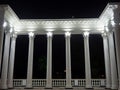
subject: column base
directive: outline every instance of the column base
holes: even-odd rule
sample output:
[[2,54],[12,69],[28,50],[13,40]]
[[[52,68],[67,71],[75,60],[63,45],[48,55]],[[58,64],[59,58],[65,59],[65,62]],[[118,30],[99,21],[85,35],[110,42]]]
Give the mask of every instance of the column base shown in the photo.
[[115,90],[119,88],[118,87],[117,85],[112,85],[111,89]]
[[5,84],[4,87],[1,83],[0,90],[7,90],[8,88],[8,86],[7,88]]

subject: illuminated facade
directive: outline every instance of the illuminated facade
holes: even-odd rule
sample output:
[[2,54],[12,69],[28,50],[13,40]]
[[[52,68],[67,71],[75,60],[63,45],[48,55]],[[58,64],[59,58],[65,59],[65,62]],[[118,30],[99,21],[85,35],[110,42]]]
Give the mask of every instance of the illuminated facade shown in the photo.
[[[93,88],[97,86],[99,87],[104,86],[105,88],[116,89],[120,89],[120,36],[120,3],[111,3],[109,4],[108,4],[99,18],[93,18],[81,19],[83,18],[77,19],[19,19],[12,9],[9,6],[5,5],[0,5],[0,68],[2,64],[1,73],[1,79],[0,88],[3,89],[13,88],[20,87],[31,88],[35,87],[35,85],[39,83],[38,87],[52,88],[55,86],[64,87],[69,89],[74,88],[74,86],[78,87]],[[89,46],[89,34],[101,34],[103,38],[104,53],[105,65],[105,69],[106,79],[104,80],[92,80],[91,77],[90,59]],[[32,79],[33,57],[33,51],[34,38],[36,34],[46,34],[47,36],[47,71],[46,80],[43,80],[35,81]],[[71,77],[71,59],[70,38],[71,34],[83,34],[84,38],[84,42],[85,62],[85,79],[83,80],[72,80]],[[53,80],[52,77],[52,35],[54,34],[65,34],[66,59],[66,79],[64,80]],[[29,35],[29,41],[28,60],[27,79],[25,80],[13,80],[14,62],[16,39],[18,35]],[[5,42],[3,43],[3,40],[5,36]],[[5,48],[3,50],[3,44]],[[3,56],[3,61],[2,63],[2,58]],[[114,45],[114,41],[115,39],[115,44]],[[3,51],[3,55],[2,56],[2,51]],[[114,33],[115,38],[113,36]]]

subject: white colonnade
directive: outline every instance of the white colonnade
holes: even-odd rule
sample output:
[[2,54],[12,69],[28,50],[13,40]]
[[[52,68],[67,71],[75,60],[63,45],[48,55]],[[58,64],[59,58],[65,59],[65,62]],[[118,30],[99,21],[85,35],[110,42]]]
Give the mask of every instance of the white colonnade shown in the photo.
[[[1,84],[1,89],[13,88],[13,78],[14,62],[15,52],[16,36],[17,38],[16,34],[13,34],[11,38],[10,58],[9,64],[8,62],[9,58],[9,54],[10,38],[10,33],[7,32],[5,35],[5,43],[3,59],[3,63],[1,79],[2,83]],[[104,33],[106,34],[103,34],[103,40],[104,52],[105,62],[106,80],[106,88],[116,89],[117,87],[117,75],[115,59],[115,52],[111,52],[115,49],[114,48],[113,36],[110,35],[112,34],[105,35],[108,33]],[[86,84],[85,88],[92,88],[91,77],[91,69],[90,58],[89,41],[89,32],[85,32],[83,33],[84,39],[84,44],[85,62],[85,74]],[[46,87],[44,88],[52,88],[52,36],[53,36],[52,32],[48,32],[47,35],[47,63],[46,80]],[[33,32],[29,33],[29,43],[28,60],[27,77],[26,84],[26,88],[33,88],[32,86],[32,82],[33,66],[33,62],[34,42],[34,38],[35,36]],[[69,32],[65,32],[66,51],[66,88],[72,88],[71,77],[71,52],[70,41],[71,33]],[[8,86],[7,83],[7,73],[8,75]],[[9,65],[9,70],[8,67],[8,63]],[[111,84],[109,83],[112,82]]]

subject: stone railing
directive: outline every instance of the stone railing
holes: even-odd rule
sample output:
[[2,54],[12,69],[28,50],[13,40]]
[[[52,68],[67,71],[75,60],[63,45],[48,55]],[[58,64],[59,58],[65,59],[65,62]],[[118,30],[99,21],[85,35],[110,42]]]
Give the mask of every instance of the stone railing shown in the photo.
[[55,87],[65,87],[66,85],[66,80],[64,79],[53,79],[52,82],[52,86]]
[[92,79],[91,81],[92,83],[93,88],[94,87],[98,87],[105,86],[105,79]]
[[[85,79],[72,79],[71,82],[72,86],[75,87],[85,87],[86,82]],[[65,87],[66,85],[66,80],[64,79],[52,79],[52,86],[55,87]],[[46,85],[46,79],[33,79],[32,82],[32,86],[35,87],[45,87]],[[105,86],[105,79],[92,79],[91,82],[92,82],[92,86],[95,87],[100,87]],[[14,87],[25,87],[26,85],[26,79],[14,79],[13,82]]]
[[16,87],[25,87],[26,85],[26,79],[14,79],[13,82],[13,86]]
[[80,87],[84,87],[85,85],[85,79],[72,79],[71,84],[72,82],[72,86],[78,87],[76,86]]
[[33,79],[32,82],[32,86],[35,87],[45,87],[46,85],[46,79]]

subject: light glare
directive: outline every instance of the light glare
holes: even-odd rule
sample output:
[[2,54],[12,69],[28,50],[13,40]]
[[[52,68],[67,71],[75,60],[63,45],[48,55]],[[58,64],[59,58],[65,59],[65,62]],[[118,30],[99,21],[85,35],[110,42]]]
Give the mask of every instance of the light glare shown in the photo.
[[84,36],[88,36],[89,34],[89,32],[84,32]]
[[67,32],[68,32],[72,30],[73,29],[67,28],[63,30]]
[[107,32],[109,31],[109,30],[107,26],[105,28],[106,33]]
[[45,30],[49,32],[53,31],[55,30],[51,28]]
[[48,32],[47,34],[48,38],[50,36],[52,36],[52,32]]
[[10,33],[14,32],[13,31],[12,27],[10,30]]
[[4,22],[3,27],[6,27],[7,26],[7,22]]
[[69,32],[65,32],[66,37],[67,36],[70,36],[72,34]]
[[31,32],[30,31],[29,36],[34,36],[34,34],[35,33]]
[[115,26],[115,23],[112,19],[111,22],[112,26]]

